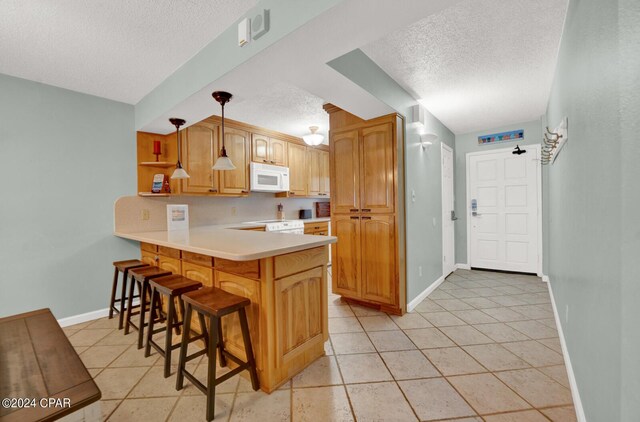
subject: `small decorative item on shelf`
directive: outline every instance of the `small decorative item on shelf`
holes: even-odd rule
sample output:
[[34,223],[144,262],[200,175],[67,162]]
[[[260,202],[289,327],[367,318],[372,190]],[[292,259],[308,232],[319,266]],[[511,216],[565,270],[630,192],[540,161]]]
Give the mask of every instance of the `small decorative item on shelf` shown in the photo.
[[163,174],[155,174],[153,180],[151,192],[154,193],[170,193],[171,191],[167,175]]
[[154,161],[158,162],[159,160],[159,155],[161,155],[161,141],[157,140],[154,140],[153,143],[153,153],[156,157],[156,160]]

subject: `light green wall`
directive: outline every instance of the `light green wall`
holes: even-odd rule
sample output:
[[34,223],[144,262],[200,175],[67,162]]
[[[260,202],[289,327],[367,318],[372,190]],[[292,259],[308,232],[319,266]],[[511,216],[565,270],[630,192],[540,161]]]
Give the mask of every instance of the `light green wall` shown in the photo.
[[569,7],[555,77],[547,111],[547,119],[552,123],[568,115],[569,141],[554,165],[549,168],[549,274],[587,421],[637,421],[640,410],[638,398],[640,371],[638,324],[640,320],[638,266],[640,246],[640,223],[637,210],[640,205],[639,173],[638,120],[640,115],[639,98],[640,11],[637,1],[621,1],[571,0]]
[[263,36],[240,48],[237,41],[237,21],[223,32],[135,105],[135,128],[139,130],[222,76],[320,14],[341,2],[343,0],[262,0],[242,17],[250,17],[264,10],[269,10],[270,30]]
[[118,196],[133,193],[136,183],[134,115],[132,106],[0,74],[0,178],[3,182],[0,218],[0,317],[49,306],[58,319],[107,307],[112,276],[111,262],[118,259],[135,257],[139,254],[135,244],[113,237],[113,203]]
[[[431,114],[427,113],[425,125],[428,132],[437,134],[440,142],[436,142],[426,153],[421,147],[419,136],[415,127],[410,124],[405,124],[405,186],[406,222],[406,253],[407,279],[407,301],[410,302],[442,276],[441,165],[441,141],[455,149],[455,139],[453,133]],[[410,107],[417,104],[415,99],[410,95],[360,50],[357,49],[328,63],[332,67],[404,116],[408,116]],[[416,192],[416,201],[412,202],[412,191]],[[419,267],[422,267],[422,276],[419,275]]]
[[[541,120],[534,120],[500,127],[456,135],[455,140],[455,208],[458,219],[455,224],[456,240],[456,262],[462,264],[468,264],[467,247],[467,219],[470,209],[466,196],[466,154],[474,152],[505,148],[514,148],[518,145],[540,144],[543,136],[543,124]],[[524,129],[524,141],[513,141],[480,146],[477,142],[478,136],[509,131],[519,129]],[[543,168],[543,206],[546,192],[546,169]],[[547,233],[543,233],[543,252],[546,245],[544,241]]]

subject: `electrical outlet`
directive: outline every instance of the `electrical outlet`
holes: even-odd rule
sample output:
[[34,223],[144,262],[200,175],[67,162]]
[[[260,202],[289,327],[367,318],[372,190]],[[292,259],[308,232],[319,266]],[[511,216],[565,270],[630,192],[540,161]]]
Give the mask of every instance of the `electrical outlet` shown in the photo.
[[232,216],[236,216],[237,214],[237,209],[236,207],[232,207],[231,210],[231,214]]
[[422,270],[422,266],[419,266],[418,269],[419,276],[422,277],[423,273]]
[[568,323],[569,317],[569,305],[565,305],[565,323]]
[[143,209],[141,214],[142,220],[149,220],[150,218],[150,213],[149,209]]

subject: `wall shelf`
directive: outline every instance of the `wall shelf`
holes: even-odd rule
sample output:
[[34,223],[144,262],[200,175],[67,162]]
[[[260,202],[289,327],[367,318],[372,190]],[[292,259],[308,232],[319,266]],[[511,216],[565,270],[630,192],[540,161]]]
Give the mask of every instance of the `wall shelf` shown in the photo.
[[174,162],[170,162],[160,161],[159,162],[153,161],[149,161],[147,162],[140,162],[139,164],[140,166],[153,167],[168,168],[172,167],[176,165]]
[[147,197],[167,197],[171,196],[171,193],[161,193],[143,192],[138,192],[139,197],[140,196]]

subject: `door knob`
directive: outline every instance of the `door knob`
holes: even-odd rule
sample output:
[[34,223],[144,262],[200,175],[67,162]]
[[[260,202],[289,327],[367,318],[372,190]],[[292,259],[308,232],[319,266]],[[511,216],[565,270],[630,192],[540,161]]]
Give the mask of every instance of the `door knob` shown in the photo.
[[458,220],[458,218],[455,214],[455,210],[451,210],[451,220],[454,221]]

